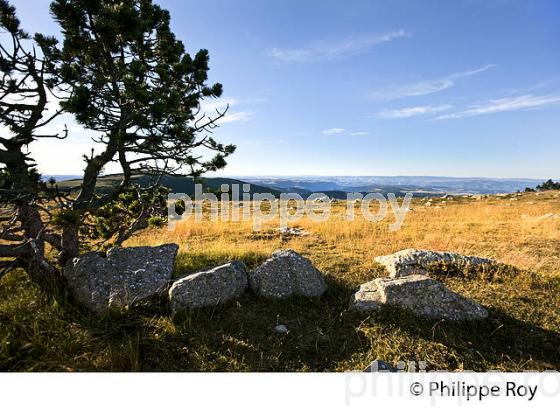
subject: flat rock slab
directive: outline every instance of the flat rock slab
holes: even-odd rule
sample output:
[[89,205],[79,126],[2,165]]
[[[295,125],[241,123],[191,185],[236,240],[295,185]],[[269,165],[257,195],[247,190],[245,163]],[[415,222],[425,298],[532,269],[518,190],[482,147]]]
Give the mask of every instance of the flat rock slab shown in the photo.
[[449,252],[439,252],[427,250],[407,249],[390,255],[375,257],[375,261],[385,266],[391,278],[397,278],[417,274],[427,274],[430,266],[435,263],[443,263],[460,267],[468,265],[472,266],[487,265],[494,264],[495,260],[473,256],[468,256],[457,253]]
[[488,313],[481,305],[450,290],[441,282],[422,275],[412,275],[403,278],[389,279],[381,278],[361,285],[359,289],[351,298],[351,308],[364,312],[377,310],[386,305],[397,306],[411,311],[419,316],[434,319],[445,319],[453,321],[476,320],[488,317]]
[[323,294],[326,288],[323,275],[319,270],[314,267],[310,260],[300,255],[296,252],[292,250],[281,250],[273,253],[271,258],[267,259],[264,263],[248,274],[250,288],[256,294],[264,297],[275,298],[282,298],[296,295],[310,297],[317,297]]
[[69,262],[64,269],[64,276],[76,299],[92,311],[100,313],[126,306],[134,306],[156,295],[164,293],[168,288],[172,275],[176,256],[179,247],[175,244],[167,244],[155,247],[144,247],[112,248],[105,254],[98,252],[87,253]]
[[240,296],[245,292],[248,286],[246,266],[241,262],[235,261],[214,268],[209,270],[196,273],[186,276],[174,282],[169,291],[169,295],[172,311],[174,314],[178,311],[209,306],[214,306]]

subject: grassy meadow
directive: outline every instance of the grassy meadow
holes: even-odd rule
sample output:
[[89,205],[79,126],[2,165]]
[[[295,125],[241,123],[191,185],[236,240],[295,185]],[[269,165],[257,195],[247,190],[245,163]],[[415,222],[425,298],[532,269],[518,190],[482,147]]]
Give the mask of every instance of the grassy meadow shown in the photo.
[[[55,299],[42,295],[20,270],[2,278],[0,284],[0,370],[46,371],[346,371],[363,369],[376,358],[389,362],[406,361],[426,362],[428,370],[522,371],[560,369],[560,192],[545,192],[475,198],[433,199],[431,206],[425,206],[426,200],[415,199],[401,229],[392,233],[387,226],[395,221],[391,211],[383,222],[372,223],[358,216],[352,222],[345,220],[348,205],[342,201],[333,204],[330,219],[319,223],[305,218],[292,225],[308,232],[305,236],[287,236],[277,232],[278,222],[273,220],[261,232],[253,232],[251,222],[195,221],[191,219],[177,224],[175,230],[150,229],[127,241],[127,246],[152,245],[174,242],[181,246],[175,269],[178,276],[235,259],[241,259],[251,268],[266,259],[275,249],[291,248],[307,256],[325,275],[329,290],[319,299],[292,298],[274,301],[261,299],[249,294],[225,305],[190,312],[172,319],[165,301],[156,301],[157,307],[134,309],[119,315],[95,317],[66,302],[65,296]],[[393,307],[369,315],[348,310],[349,295],[362,283],[386,275],[384,268],[373,261],[374,257],[407,248],[445,250],[492,258],[515,268],[492,273],[437,274],[451,289],[476,300],[489,309],[490,319],[472,323],[457,323],[419,319],[410,313]],[[273,327],[283,323],[290,331],[284,335],[274,333]]]

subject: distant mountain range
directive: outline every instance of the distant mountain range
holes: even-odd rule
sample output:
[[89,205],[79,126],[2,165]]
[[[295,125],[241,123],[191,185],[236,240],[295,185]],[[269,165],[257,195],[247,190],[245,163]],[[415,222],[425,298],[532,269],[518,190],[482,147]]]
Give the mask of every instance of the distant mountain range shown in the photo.
[[[366,193],[371,192],[377,192],[385,194],[391,192],[397,195],[403,195],[410,192],[417,196],[436,196],[448,193],[455,194],[493,194],[514,192],[518,190],[522,191],[527,187],[535,188],[543,180],[518,178],[465,178],[422,176],[343,176],[321,177],[313,176],[291,177],[260,177],[248,176],[236,178],[214,177],[204,177],[199,179],[205,191],[219,191],[222,184],[240,184],[247,183],[251,184],[251,193],[271,193],[276,196],[283,192],[294,192],[306,197],[313,193],[323,193],[332,198],[345,198],[347,193],[354,192]],[[174,192],[193,195],[195,182],[192,177],[164,176],[161,182]],[[60,188],[70,190],[78,188],[81,182],[78,176],[70,175],[47,175],[43,178],[55,177]],[[100,193],[119,183],[121,175],[115,174],[103,176],[99,179],[98,188]],[[139,175],[133,177],[134,181],[142,186],[148,185],[149,181],[148,177]]]
[[543,180],[516,178],[465,178],[422,176],[330,176],[322,177],[304,176],[302,177],[238,177],[248,182],[284,191],[315,192],[322,192],[326,194],[333,192],[333,196],[345,195],[349,192],[373,192],[403,194],[407,192],[411,192],[417,195],[439,195],[448,193],[459,194],[490,194],[514,192],[518,190],[523,190],[527,187],[533,188]]

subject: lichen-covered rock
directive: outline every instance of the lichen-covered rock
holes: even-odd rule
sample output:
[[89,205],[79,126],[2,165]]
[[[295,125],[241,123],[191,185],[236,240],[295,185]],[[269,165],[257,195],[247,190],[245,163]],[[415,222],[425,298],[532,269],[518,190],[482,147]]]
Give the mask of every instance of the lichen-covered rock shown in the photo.
[[172,276],[178,245],[174,244],[168,244],[155,247],[112,248],[105,254],[98,252],[90,252],[75,258],[66,265],[64,271],[64,276],[76,299],[94,312],[102,313],[110,309],[136,305],[156,295],[164,293],[167,289]]
[[110,285],[111,277],[114,272],[105,255],[99,252],[88,252],[68,262],[63,271],[63,274],[76,300],[92,311],[100,313],[107,310],[109,306]]
[[415,274],[427,274],[429,266],[436,263],[442,263],[459,267],[469,266],[487,265],[495,263],[493,260],[474,256],[468,256],[457,253],[447,252],[439,252],[427,250],[406,249],[390,255],[375,257],[375,261],[385,266],[391,278],[397,278]]
[[173,313],[183,310],[208,306],[214,306],[240,296],[245,292],[248,286],[246,266],[241,262],[234,261],[206,271],[195,273],[184,277],[174,282],[169,291],[169,297]]
[[317,269],[313,265],[308,259],[291,250],[281,250],[273,253],[271,258],[267,259],[264,263],[254,270],[249,273],[249,284],[253,292],[260,296],[274,298],[282,298],[294,295],[310,297],[316,297],[322,295],[326,288],[322,273]]
[[389,279],[381,278],[361,285],[358,291],[351,297],[351,308],[361,311],[376,311],[384,305],[393,305],[409,310],[419,316],[435,319],[445,319],[453,321],[484,319],[488,316],[487,311],[477,303],[449,290],[443,283],[422,275],[413,275],[396,279]]

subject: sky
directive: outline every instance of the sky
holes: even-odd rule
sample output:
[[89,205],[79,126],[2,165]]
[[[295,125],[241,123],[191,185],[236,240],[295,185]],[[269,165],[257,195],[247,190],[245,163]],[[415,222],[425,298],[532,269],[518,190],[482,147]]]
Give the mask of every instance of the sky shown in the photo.
[[[161,0],[157,3],[170,11],[172,28],[191,54],[204,47],[210,52],[210,82],[222,82],[225,91],[221,100],[205,104],[206,109],[229,103],[229,114],[214,135],[217,140],[238,145],[222,175],[437,175],[442,176],[560,178],[560,1],[499,0],[415,1],[247,0],[207,0],[201,1]],[[71,132],[62,149],[59,141],[42,141],[32,148],[42,173],[49,174],[79,174],[83,168],[82,155],[91,151],[90,134],[68,118],[61,119]],[[47,12],[49,1],[13,1],[26,30],[57,35],[58,29]]]

